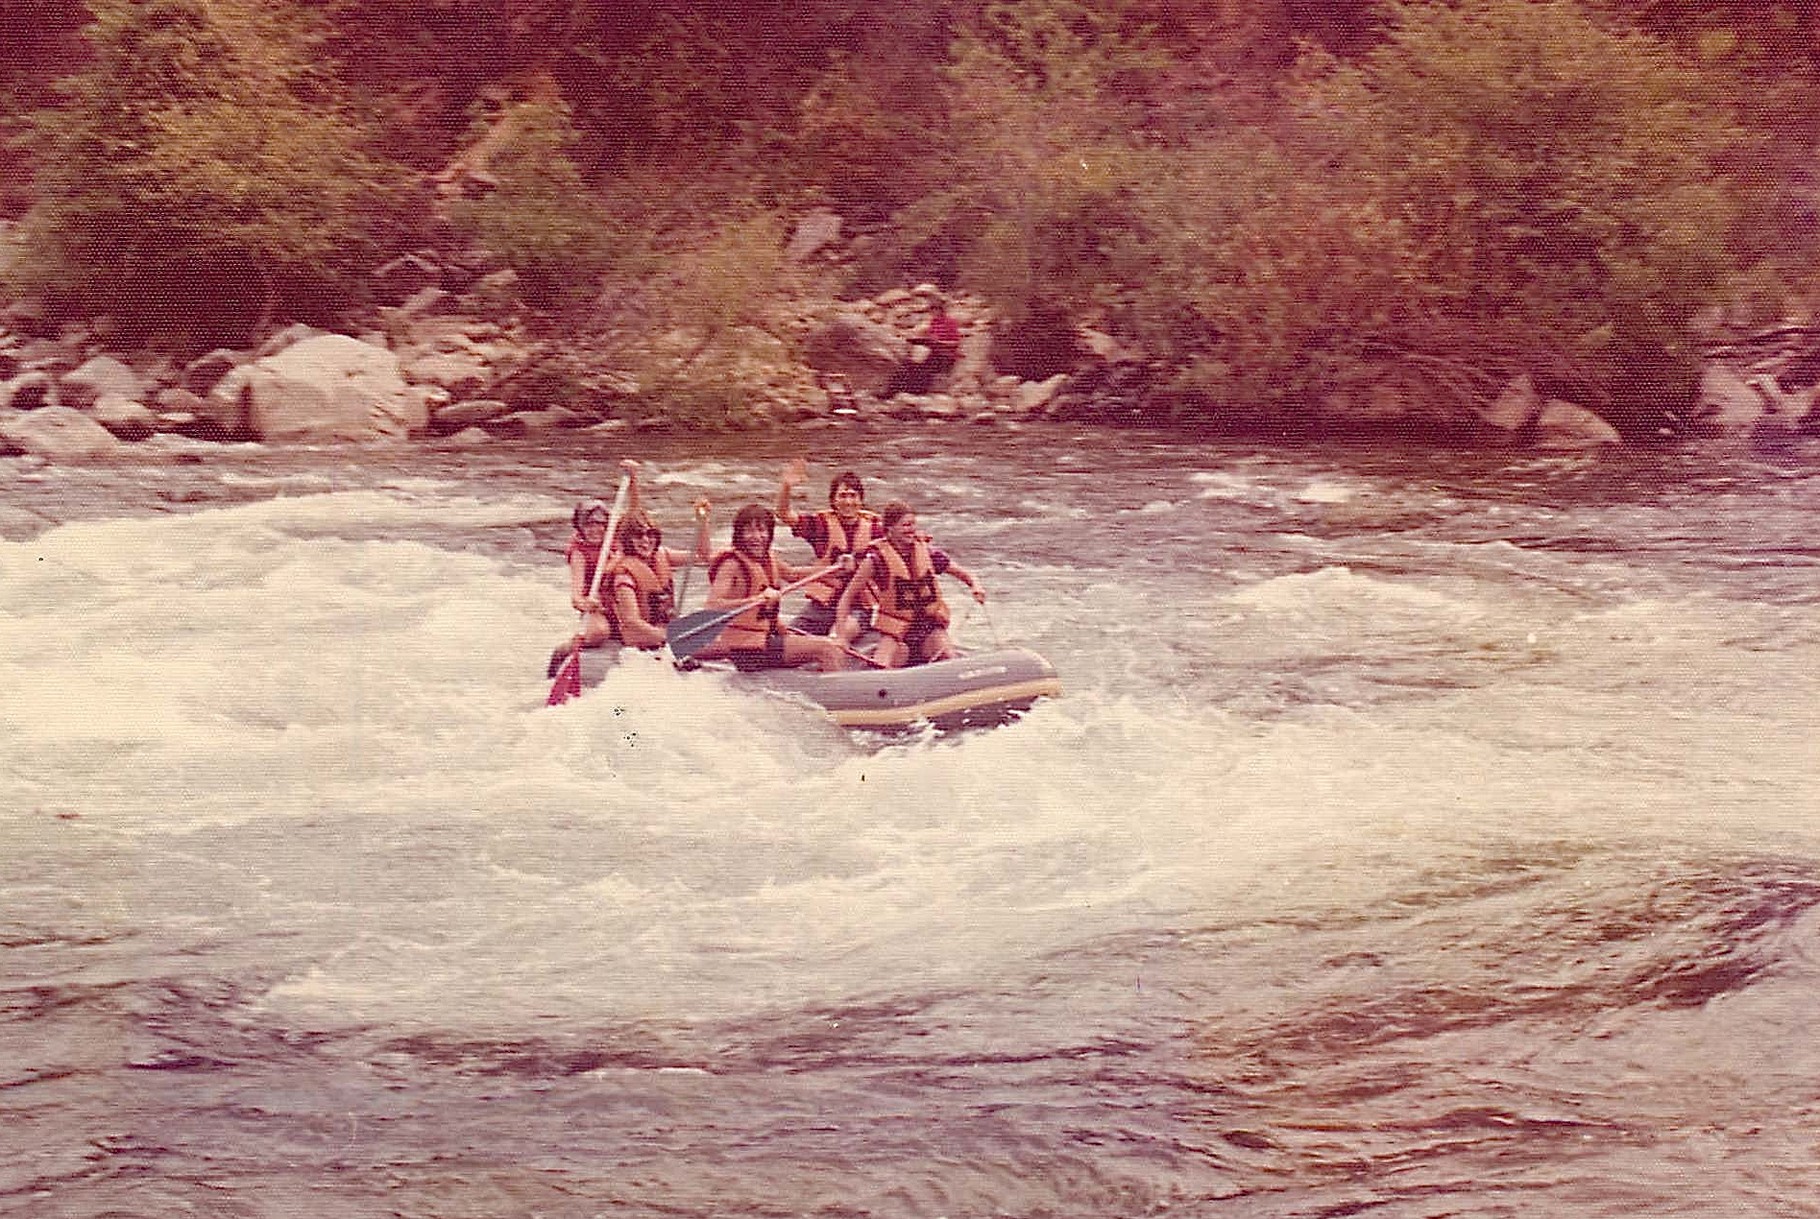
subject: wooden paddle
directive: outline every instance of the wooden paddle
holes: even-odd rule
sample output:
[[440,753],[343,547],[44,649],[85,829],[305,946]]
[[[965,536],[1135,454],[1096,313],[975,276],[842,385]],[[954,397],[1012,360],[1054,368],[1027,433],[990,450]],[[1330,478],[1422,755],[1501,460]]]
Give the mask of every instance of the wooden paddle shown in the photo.
[[[581,693],[581,653],[585,635],[579,632],[573,641],[570,653],[558,671],[545,705],[558,705]],[[630,485],[630,474],[622,474],[610,511],[606,534],[600,547],[588,595],[590,599],[596,599],[613,539],[626,504]],[[586,610],[580,612],[585,627]]]
[[[674,620],[666,628],[667,645],[676,661],[686,661],[708,646],[717,638],[724,627],[752,607],[767,599],[761,594],[723,608],[701,610]],[[840,564],[832,564],[784,586],[776,591],[781,595],[796,591],[840,569]]]

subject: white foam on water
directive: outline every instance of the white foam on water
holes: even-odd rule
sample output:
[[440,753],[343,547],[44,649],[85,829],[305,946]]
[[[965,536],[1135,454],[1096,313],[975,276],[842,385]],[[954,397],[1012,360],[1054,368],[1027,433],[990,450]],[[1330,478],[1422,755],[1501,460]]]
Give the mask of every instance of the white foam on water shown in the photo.
[[[203,857],[247,925],[321,945],[314,967],[275,988],[268,1000],[329,1022],[734,1011],[986,975],[1004,964],[1128,929],[1300,913],[1365,900],[1494,842],[1622,841],[1648,830],[1688,841],[1767,842],[1810,836],[1814,677],[1790,658],[1820,656],[1813,608],[1616,597],[1499,582],[1504,559],[1440,576],[1378,576],[1337,564],[1235,587],[1219,570],[1139,576],[1025,562],[990,570],[991,620],[963,611],[963,636],[1034,645],[1061,667],[1067,694],[1005,729],[954,736],[861,737],[738,683],[632,654],[578,700],[546,708],[542,659],[574,626],[559,562],[533,565],[398,536],[428,527],[510,525],[551,511],[549,497],[463,498],[434,484],[298,497],[176,516],[67,525],[0,551],[0,820],[62,812],[132,843],[145,868],[181,872]],[[224,899],[201,883],[160,891],[161,917],[218,919]],[[1274,684],[1288,691],[1268,716],[1232,706]]]

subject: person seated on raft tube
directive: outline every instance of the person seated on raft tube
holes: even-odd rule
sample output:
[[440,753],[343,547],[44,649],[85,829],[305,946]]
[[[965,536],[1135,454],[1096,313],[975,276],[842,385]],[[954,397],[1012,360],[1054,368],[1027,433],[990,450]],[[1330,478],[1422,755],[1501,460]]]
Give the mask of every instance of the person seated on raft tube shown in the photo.
[[835,609],[839,619],[847,619],[857,598],[870,588],[877,596],[877,608],[873,624],[881,636],[873,657],[882,667],[891,668],[956,658],[957,653],[948,634],[950,615],[936,578],[946,573],[966,585],[976,601],[983,605],[987,596],[981,582],[918,532],[913,509],[901,502],[886,504],[881,515],[886,536],[867,550]]
[[742,672],[810,664],[824,672],[843,669],[846,657],[841,644],[831,639],[786,633],[779,619],[782,586],[811,573],[815,569],[794,567],[778,560],[771,550],[775,526],[774,514],[762,505],[748,504],[734,516],[731,547],[713,556],[708,568],[711,585],[705,607],[712,609],[728,608],[760,594],[765,598],[729,623],[714,642],[696,654],[700,659],[727,658]]
[[631,647],[650,650],[662,647],[666,641],[665,627],[677,613],[673,571],[698,561],[706,563],[709,558],[708,500],[702,497],[694,506],[699,525],[693,554],[663,547],[661,531],[643,509],[629,513],[619,528],[610,565],[603,579],[603,595],[611,638]]
[[[606,500],[594,499],[577,505],[572,513],[572,531],[564,558],[570,577],[571,605],[582,617],[581,630],[571,639],[558,646],[552,654],[549,667],[551,677],[575,647],[598,648],[612,637],[611,624],[599,596],[593,595],[595,570],[611,516],[611,506]],[[619,464],[628,481],[627,516],[640,512],[638,477],[641,462],[625,458]],[[609,547],[606,560],[610,563],[617,553],[616,547]],[[602,572],[601,592],[605,591],[606,573]]]
[[[866,509],[863,481],[851,470],[836,475],[829,485],[828,509],[799,514],[791,501],[805,474],[804,462],[799,458],[787,468],[779,485],[776,515],[798,537],[809,543],[820,566],[836,562],[846,555],[858,555],[884,534],[879,515]],[[791,630],[819,636],[832,635],[839,643],[850,646],[859,633],[870,626],[874,599],[868,591],[856,603],[849,621],[853,634],[834,631],[837,624],[835,607],[850,578],[850,574],[833,573],[805,589],[809,606],[790,623]]]

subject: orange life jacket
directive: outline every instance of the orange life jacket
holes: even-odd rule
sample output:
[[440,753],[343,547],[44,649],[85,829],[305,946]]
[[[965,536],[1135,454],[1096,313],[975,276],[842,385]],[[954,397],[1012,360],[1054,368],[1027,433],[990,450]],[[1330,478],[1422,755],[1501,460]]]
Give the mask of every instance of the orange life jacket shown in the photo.
[[[877,513],[862,510],[850,536],[838,515],[832,509],[818,511],[814,515],[822,520],[826,528],[826,538],[816,557],[822,563],[833,563],[846,554],[858,555],[882,536],[882,524]],[[837,603],[851,577],[837,571],[807,586],[805,591],[808,599],[819,605],[831,607]],[[857,606],[872,606],[876,597],[868,590],[856,599]]]
[[877,580],[879,601],[873,625],[880,633],[901,641],[911,626],[919,622],[931,622],[944,627],[950,623],[949,609],[941,596],[929,543],[920,539],[914,543],[908,562],[888,540],[881,539],[870,550],[884,567],[881,580]]
[[[579,554],[584,558],[583,591],[595,588],[593,580],[595,569],[600,557],[600,548],[597,544],[590,546],[579,531],[572,531],[565,557],[565,565],[575,554]],[[610,564],[619,551],[609,548],[608,560]],[[605,588],[609,573],[603,573],[601,577],[601,587]]]
[[[630,578],[639,608],[646,622],[657,627],[665,626],[674,616],[675,602],[672,566],[663,547],[659,546],[651,566],[634,555],[620,555],[611,560],[608,573],[602,580],[609,583],[616,581],[622,574]],[[613,639],[625,642],[620,626],[616,594],[604,599]]]
[[[750,607],[726,626],[717,641],[729,649],[757,649],[766,647],[770,636],[782,632],[778,619],[780,602],[760,603]],[[736,549],[726,549],[715,555],[709,564],[709,580],[713,581],[723,563],[731,559],[740,563],[746,582],[746,596],[755,595],[768,588],[781,588],[785,583],[777,569],[777,560],[774,554],[768,555],[763,565]]]

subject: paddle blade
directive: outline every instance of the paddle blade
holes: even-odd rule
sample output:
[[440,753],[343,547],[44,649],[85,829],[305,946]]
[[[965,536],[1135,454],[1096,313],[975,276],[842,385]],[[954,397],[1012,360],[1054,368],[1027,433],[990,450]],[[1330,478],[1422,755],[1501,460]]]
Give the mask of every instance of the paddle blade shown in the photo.
[[580,658],[579,649],[571,652],[558,671],[547,699],[546,705],[559,705],[580,694],[582,690]]
[[685,615],[672,621],[666,628],[666,638],[669,649],[677,661],[687,660],[714,642],[726,625],[750,607],[736,606],[729,609],[708,609]]

